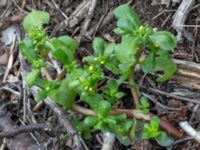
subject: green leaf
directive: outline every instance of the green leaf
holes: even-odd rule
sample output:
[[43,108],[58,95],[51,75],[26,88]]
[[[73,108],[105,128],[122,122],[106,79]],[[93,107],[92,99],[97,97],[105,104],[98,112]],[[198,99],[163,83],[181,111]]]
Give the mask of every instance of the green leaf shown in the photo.
[[29,63],[34,63],[32,62],[38,58],[37,52],[36,52],[33,47],[32,40],[30,38],[28,38],[24,39],[21,43],[20,41],[19,46],[20,51],[25,58],[26,58]]
[[120,142],[121,143],[126,146],[131,145],[129,144],[133,144],[132,143],[128,136],[126,136],[120,133],[115,133],[116,137]]
[[98,120],[97,117],[93,116],[87,116],[84,120],[84,124],[87,126],[91,127],[95,125],[96,124]]
[[45,43],[45,47],[49,49],[51,52],[54,58],[59,61],[63,64],[68,64],[69,62],[68,58],[66,54],[66,53],[59,47],[63,45],[60,41],[56,39],[52,39],[52,41],[46,41]]
[[105,63],[105,67],[110,71],[115,74],[119,74],[119,70],[117,66],[116,68],[116,65],[111,62],[110,63],[109,61]]
[[172,75],[176,72],[176,65],[173,61],[173,59],[172,61],[167,53],[163,53],[163,54],[159,56],[156,60],[156,66],[155,71],[164,71],[164,75],[163,75],[156,79],[156,81],[160,82],[163,81],[170,79]]
[[144,126],[142,136],[143,139],[147,139],[154,138],[160,136],[161,132],[159,131],[159,127],[160,121],[158,117],[153,117],[152,119],[151,117],[150,124],[144,124]]
[[96,109],[96,113],[103,117],[104,116],[106,116],[109,111],[110,113],[111,107],[111,105],[108,101],[102,100],[99,102],[98,101],[98,105]]
[[133,121],[129,120],[127,121],[126,121],[123,127],[123,131],[126,132],[128,132],[132,126],[133,125]]
[[118,90],[118,86],[119,86],[116,80],[112,79],[109,79],[107,82],[105,87],[107,92],[109,92],[110,97],[111,96],[115,96],[114,95]]
[[110,131],[110,130],[107,125],[103,120],[99,120],[95,126],[94,128],[97,129],[101,130],[102,132],[106,132]]
[[53,38],[49,41],[46,41],[45,43],[45,47],[49,49],[51,52],[54,58],[61,62],[62,64],[67,65],[65,64],[70,64],[74,59],[74,55],[76,47],[77,49],[77,45],[76,41],[71,38],[67,36],[63,36],[58,38]]
[[121,35],[125,35],[126,33],[126,32],[119,28],[116,28],[113,30],[116,34]]
[[83,131],[82,135],[84,140],[90,140],[92,137],[91,133],[88,131]]
[[48,23],[50,19],[50,15],[46,12],[42,11],[34,10],[26,16],[23,21],[23,26],[25,31],[28,33],[34,28],[36,27],[37,28],[42,28],[42,27],[43,24],[47,24]]
[[[126,24],[125,22],[122,26],[119,27],[122,27],[123,25],[123,29],[126,28],[128,29],[126,30],[130,30],[130,26],[133,26],[133,29],[138,29],[140,27],[141,23],[139,18],[135,11],[133,10],[131,6],[127,4],[122,4],[124,5],[121,5],[114,10],[115,15],[118,20],[121,20],[120,23],[121,21],[120,25],[122,24],[122,20],[120,19],[126,20]],[[119,23],[118,24],[119,26]],[[129,25],[126,25],[127,24]]]
[[40,74],[40,70],[38,69],[32,69],[32,71],[28,74],[26,78],[26,82],[28,87],[32,87],[35,83],[38,78],[39,78]]
[[122,92],[117,92],[115,95],[116,98],[118,99],[122,98],[125,94]]
[[158,117],[153,117],[152,119],[151,117],[150,123],[151,127],[155,130],[159,130],[159,127],[160,121]]
[[140,100],[141,104],[140,102],[139,109],[143,111],[144,114],[145,112],[145,114],[149,112],[149,107],[150,105],[148,99],[144,96],[142,96]]
[[174,141],[173,138],[172,138],[165,133],[166,132],[161,132],[160,136],[156,138],[155,138],[159,145],[166,147],[171,145]]
[[155,53],[151,52],[150,52],[145,60],[141,65],[141,67],[144,73],[149,73],[153,71],[154,71],[155,67]]
[[119,28],[127,33],[129,33],[133,32],[134,28],[133,24],[130,22],[131,21],[125,18],[121,18],[123,19],[119,19],[117,23],[117,25]]
[[136,60],[135,59],[135,55],[139,46],[139,43],[138,38],[134,38],[133,36],[128,35],[126,36],[122,39],[122,40],[121,44],[118,45],[115,50],[115,54],[118,60],[127,67],[128,67],[134,64]]
[[77,95],[75,91],[69,87],[69,82],[70,84],[69,78],[65,78],[67,79],[63,79],[59,88],[52,94],[51,98],[57,103],[63,105],[66,109],[70,108],[73,104],[75,100],[76,96]]
[[35,100],[39,101],[44,100],[47,96],[47,91],[45,90],[43,90],[39,92],[34,96]]
[[153,34],[149,36],[150,41],[155,44],[158,48],[159,47],[164,50],[169,51],[175,48],[176,46],[176,39],[173,34],[169,33],[171,32],[163,31],[157,31],[159,32],[154,32]]
[[76,40],[68,36],[62,36],[58,37],[58,39],[59,40],[67,47],[74,53],[78,46],[78,44]]
[[113,53],[115,49],[116,45],[115,43],[111,43],[105,48],[104,53],[104,57],[106,58],[110,57]]
[[73,80],[75,81],[71,81],[69,84],[69,88],[72,89],[73,89],[80,85],[80,81],[78,80]]
[[106,122],[112,126],[117,124],[116,118],[114,116],[110,115],[111,116],[106,117]]
[[104,51],[105,47],[104,44],[104,40],[101,38],[95,38],[92,44],[94,51],[96,56],[103,56]]

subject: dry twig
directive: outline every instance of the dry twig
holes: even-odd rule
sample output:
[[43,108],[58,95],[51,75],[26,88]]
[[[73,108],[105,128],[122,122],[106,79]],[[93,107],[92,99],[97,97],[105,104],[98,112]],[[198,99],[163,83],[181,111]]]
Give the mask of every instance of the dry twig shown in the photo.
[[182,121],[184,122],[180,122],[179,124],[182,129],[189,135],[195,139],[196,141],[200,143],[200,132],[196,131],[187,121]]
[[44,124],[31,124],[33,125],[28,125],[24,126],[16,127],[8,131],[6,131],[0,132],[0,138],[12,138],[12,137],[17,135],[20,134],[24,133],[25,132],[30,132],[42,130],[46,130],[48,129],[48,125]]
[[80,42],[83,37],[84,35],[85,37],[85,34],[91,21],[94,11],[94,10],[96,6],[98,1],[96,0],[92,0],[91,5],[88,11],[88,13],[82,28],[81,33],[81,37]]
[[113,148],[113,147],[115,140],[115,135],[113,133],[107,132],[105,134],[104,132],[103,139],[103,144],[101,150],[112,150]]
[[15,48],[16,38],[16,34],[13,38],[13,42],[9,50],[9,55],[7,67],[3,78],[3,83],[7,82],[6,81],[6,79],[12,67],[14,59],[13,52],[14,46]]
[[193,5],[195,1],[196,0],[182,0],[181,4],[180,5],[177,10],[173,20],[172,26],[175,30],[176,28],[177,34],[178,32],[177,39],[178,41],[182,41],[182,32],[184,28],[184,24],[186,20],[189,13],[189,11]]

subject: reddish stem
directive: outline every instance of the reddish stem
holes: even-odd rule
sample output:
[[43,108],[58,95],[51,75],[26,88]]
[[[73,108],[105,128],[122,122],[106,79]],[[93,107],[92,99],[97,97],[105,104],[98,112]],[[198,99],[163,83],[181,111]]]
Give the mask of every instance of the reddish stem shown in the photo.
[[[153,117],[156,116],[151,113],[146,114],[146,115],[142,113],[142,112],[138,110],[128,109],[115,109],[110,112],[110,114],[115,115],[123,113],[126,113],[127,117],[130,118],[134,118],[145,121],[145,122],[149,122],[151,120],[149,119]],[[177,138],[179,138],[183,137],[183,132],[181,132],[173,126],[167,121],[160,119],[160,128],[165,131],[169,134]],[[72,109],[83,114],[88,115],[92,115],[92,116],[96,115],[95,112],[89,109],[82,107],[78,105],[74,105]]]

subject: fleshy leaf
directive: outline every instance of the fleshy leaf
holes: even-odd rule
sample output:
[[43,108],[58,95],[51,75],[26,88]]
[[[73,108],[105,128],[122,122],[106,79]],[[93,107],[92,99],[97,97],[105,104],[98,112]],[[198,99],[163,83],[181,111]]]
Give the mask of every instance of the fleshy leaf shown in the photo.
[[98,121],[97,117],[93,116],[88,116],[84,119],[84,124],[85,122],[86,126],[90,126],[90,127],[94,126],[97,122]]
[[25,31],[28,33],[34,28],[36,27],[37,28],[42,28],[42,27],[43,24],[47,24],[48,23],[50,19],[50,15],[46,12],[37,10],[34,10],[26,16],[23,21],[23,26]]
[[25,58],[26,58],[29,63],[31,63],[38,58],[37,52],[34,50],[32,42],[30,38],[28,38],[19,43],[19,47],[20,51]]
[[101,38],[95,38],[92,44],[94,51],[97,57],[98,56],[103,56],[104,51],[105,47],[104,44],[104,40]]
[[155,44],[158,48],[159,47],[164,50],[169,51],[175,48],[176,46],[176,39],[173,34],[169,33],[171,32],[163,31],[157,31],[159,32],[154,32],[153,34],[149,36],[150,41]]
[[99,104],[96,109],[96,113],[100,115],[100,116],[104,116],[107,115],[107,114],[110,110],[111,109],[111,105],[108,101],[102,100],[101,101],[97,103]]
[[108,56],[109,58],[111,54],[112,55],[115,49],[116,45],[115,43],[110,43],[105,49],[104,53],[104,57],[108,58]]
[[158,117],[155,117],[151,118],[151,119],[150,123],[152,128],[155,130],[159,130],[159,127],[160,121]]
[[121,143],[126,146],[130,145],[132,143],[128,136],[126,136],[120,133],[116,133],[116,135],[115,133],[116,137],[120,142]]
[[121,18],[123,19],[119,19],[117,23],[117,25],[119,28],[127,33],[131,33],[134,29],[134,26],[131,24],[130,20],[129,20],[125,18]]
[[159,56],[156,60],[156,66],[155,70],[158,71],[164,71],[164,75],[163,75],[160,77],[155,80],[159,82],[167,80],[175,73],[176,69],[176,65],[173,61],[173,59],[172,61],[167,53],[163,53],[163,54]]
[[139,45],[138,39],[133,37],[133,36],[128,35],[124,37],[121,43],[117,46],[115,50],[115,54],[118,60],[127,67],[128,67],[135,63],[135,54]]
[[26,82],[28,87],[32,87],[35,83],[37,79],[38,79],[40,74],[40,70],[38,69],[34,69],[27,75],[26,80]]
[[140,102],[139,109],[143,111],[144,114],[145,112],[145,114],[149,112],[149,107],[150,105],[148,99],[144,96],[142,96],[140,100]]
[[88,140],[92,138],[92,136],[90,132],[88,131],[83,131],[82,135],[84,140]]
[[[122,27],[123,27],[122,31],[125,27],[127,30],[131,30],[131,25],[132,27],[132,29],[138,29],[140,27],[141,23],[139,18],[137,14],[132,8],[131,6],[127,4],[123,4],[116,8],[114,12],[116,17],[117,17],[118,21],[119,19],[121,23],[118,23],[119,26],[120,24],[119,28]],[[123,21],[120,19],[126,20],[125,23],[122,24],[122,22]]]
[[58,40],[62,41],[63,44],[67,47],[74,53],[78,46],[78,45],[77,41],[72,38],[68,36],[62,36],[58,37]]
[[174,141],[173,138],[172,138],[165,133],[166,132],[161,132],[160,136],[156,138],[156,142],[157,141],[159,145],[166,147],[171,145]]
[[145,60],[141,65],[141,67],[144,73],[148,73],[152,72],[155,68],[155,54],[152,52],[150,52]]
[[77,95],[75,91],[73,89],[69,88],[69,84],[70,82],[68,78],[64,79],[63,79],[59,88],[58,87],[58,91],[57,89],[54,94],[52,94],[51,98],[57,103],[62,105],[66,108],[70,108],[73,104],[75,100],[76,95]]
[[39,101],[44,100],[47,96],[47,91],[45,90],[41,90],[43,91],[39,91],[34,97],[35,97],[35,100]]
[[51,39],[50,41],[46,41],[45,43],[45,47],[49,49],[52,53],[53,57],[62,63],[63,64],[70,64],[74,59],[74,55],[76,47],[77,49],[77,44],[75,40],[67,36],[61,36],[63,37],[55,38]]

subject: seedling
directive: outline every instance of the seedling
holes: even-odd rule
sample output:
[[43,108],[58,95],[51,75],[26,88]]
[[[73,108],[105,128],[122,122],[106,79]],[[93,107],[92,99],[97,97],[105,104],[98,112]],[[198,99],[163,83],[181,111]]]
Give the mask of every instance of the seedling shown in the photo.
[[159,118],[155,117],[153,117],[150,122],[150,124],[144,124],[143,135],[142,133],[142,138],[145,139],[155,138],[158,143],[163,146],[167,146],[171,144],[173,141],[173,139],[168,136],[167,135],[165,132],[159,130],[159,126],[160,122]]
[[[125,4],[115,9],[115,15],[117,19],[117,28],[113,31],[122,37],[120,43],[105,43],[102,38],[95,38],[92,44],[94,54],[83,57],[81,66],[75,58],[75,52],[78,47],[78,43],[72,38],[68,36],[64,36],[49,38],[43,29],[43,25],[48,23],[50,18],[48,13],[34,10],[24,18],[23,26],[28,36],[19,44],[20,51],[31,65],[32,70],[27,76],[27,87],[37,86],[42,90],[34,96],[36,100],[43,100],[48,96],[57,103],[61,105],[66,109],[79,110],[75,109],[76,99],[79,97],[81,101],[87,104],[89,109],[93,110],[94,114],[85,117],[82,121],[74,116],[70,119],[72,124],[77,130],[85,139],[91,138],[91,133],[95,131],[110,132],[114,133],[120,142],[124,144],[130,144],[132,140],[130,134],[134,134],[134,130],[137,125],[133,119],[128,119],[125,113],[111,114],[112,110],[117,109],[117,101],[121,100],[126,93],[120,90],[122,84],[131,90],[134,100],[135,107],[142,110],[145,115],[149,112],[149,104],[147,98],[139,96],[137,85],[134,80],[134,74],[136,65],[140,65],[143,72],[148,73],[159,71],[164,71],[163,75],[157,78],[158,82],[164,81],[170,78],[176,70],[176,65],[171,59],[169,54],[171,50],[175,48],[176,44],[176,40],[172,34],[166,31],[155,31],[148,25],[142,25],[139,18],[133,9],[129,5]],[[164,132],[159,130],[159,118],[152,118],[149,125],[143,123],[144,127],[142,138],[144,139],[155,138],[159,144],[166,146],[171,144],[172,140]],[[66,73],[64,78],[58,80],[50,76],[48,72],[49,63],[53,66],[49,60],[49,53],[61,65]],[[167,144],[162,139],[170,139]],[[109,73],[109,77],[105,75],[105,72]],[[141,99],[141,103],[139,105],[139,99]],[[82,111],[84,115],[88,113]],[[61,75],[57,72],[57,76]]]

